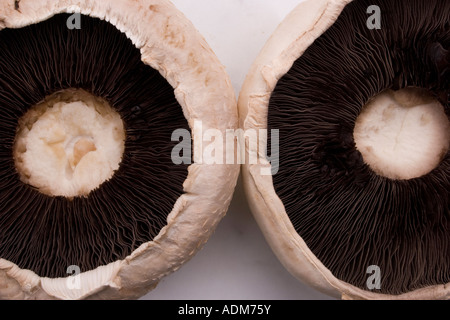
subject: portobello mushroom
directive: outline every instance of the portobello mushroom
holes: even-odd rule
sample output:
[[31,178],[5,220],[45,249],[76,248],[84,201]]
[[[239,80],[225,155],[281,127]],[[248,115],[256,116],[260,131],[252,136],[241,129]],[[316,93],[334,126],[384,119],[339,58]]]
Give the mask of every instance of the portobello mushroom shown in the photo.
[[[191,135],[195,122],[201,122],[204,130],[213,129],[220,132],[237,127],[237,110],[234,92],[224,68],[206,42],[188,19],[168,0],[61,1],[57,0],[0,0],[0,158],[0,297],[4,299],[136,299],[155,288],[160,279],[180,267],[200,250],[224,215],[230,202],[239,171],[238,165],[193,162],[190,148],[178,149],[181,137],[173,134],[181,131],[193,138],[182,142],[189,147],[203,136]],[[179,158],[174,160],[174,151],[180,151]]]
[[[450,295],[450,199],[449,195],[450,159],[449,150],[450,80],[450,2],[435,0],[338,0],[315,0],[301,3],[281,24],[269,40],[249,72],[239,98],[240,124],[245,129],[268,129],[268,138],[261,143],[263,150],[255,150],[250,144],[246,145],[247,156],[258,154],[258,162],[243,165],[243,179],[250,206],[268,242],[282,263],[295,277],[332,296],[345,299],[448,299]],[[270,138],[273,130],[279,130],[278,139]]]

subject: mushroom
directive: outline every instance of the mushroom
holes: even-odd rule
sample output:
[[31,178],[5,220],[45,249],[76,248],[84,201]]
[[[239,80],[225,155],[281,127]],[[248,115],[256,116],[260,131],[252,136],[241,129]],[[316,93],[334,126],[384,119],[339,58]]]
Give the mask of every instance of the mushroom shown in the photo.
[[[1,135],[0,196],[0,299],[136,299],[155,288],[160,279],[178,269],[200,250],[226,212],[233,193],[239,171],[239,165],[194,161],[190,149],[176,147],[196,144],[207,130],[225,134],[226,130],[236,128],[238,120],[235,95],[226,71],[206,42],[187,18],[168,0],[63,1],[59,0],[0,0],[0,109]],[[193,126],[201,122],[201,132]],[[186,133],[188,137],[175,135],[178,132]],[[201,141],[205,149],[210,141]]]
[[259,149],[250,144],[245,145],[247,158],[257,154],[258,161],[244,164],[242,171],[244,185],[253,214],[272,249],[283,264],[295,277],[330,296],[346,299],[450,299],[450,232],[449,189],[450,93],[449,88],[450,2],[434,0],[379,0],[375,2],[364,0],[310,0],[300,4],[283,21],[268,41],[250,70],[241,91],[238,103],[241,128],[245,130],[268,129],[267,139],[264,135]]

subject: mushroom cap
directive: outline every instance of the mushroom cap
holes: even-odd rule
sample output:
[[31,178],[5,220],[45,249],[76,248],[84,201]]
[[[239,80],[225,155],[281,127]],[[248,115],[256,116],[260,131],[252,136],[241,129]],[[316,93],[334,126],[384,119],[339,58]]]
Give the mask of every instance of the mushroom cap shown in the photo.
[[[0,0],[0,30],[7,28],[19,28],[43,21],[58,13],[79,13],[107,21],[126,35],[141,52],[142,61],[159,72],[174,89],[176,99],[181,106],[191,129],[196,121],[201,121],[203,131],[214,128],[225,134],[226,129],[237,128],[238,120],[235,94],[225,69],[203,38],[188,19],[169,0],[110,0],[106,1],[74,0]],[[179,197],[167,219],[167,224],[153,240],[143,244],[124,259],[81,273],[77,277],[53,278],[40,277],[31,270],[23,270],[13,263],[0,258],[0,298],[7,299],[135,299],[155,288],[161,278],[175,271],[200,250],[228,209],[240,170],[238,164],[194,163],[188,167],[188,175],[183,185],[184,193]],[[79,286],[74,289],[73,282],[78,281]]]
[[[445,284],[426,287],[398,295],[383,294],[361,289],[353,285],[336,278],[332,273],[315,255],[297,232],[287,214],[283,203],[275,191],[272,176],[263,173],[270,172],[271,165],[266,158],[265,150],[257,150],[250,149],[251,145],[246,145],[246,159],[249,155],[257,153],[258,160],[251,163],[245,163],[242,167],[243,184],[251,210],[268,243],[280,261],[294,277],[324,293],[336,298],[349,299],[450,299],[450,284]],[[278,81],[290,70],[296,60],[302,56],[309,46],[329,28],[333,25],[342,11],[353,0],[309,0],[299,4],[282,22],[275,31],[265,45],[251,67],[245,80],[239,96],[238,104],[240,125],[244,130],[255,129],[267,129],[269,101]],[[260,145],[268,145],[262,141]]]

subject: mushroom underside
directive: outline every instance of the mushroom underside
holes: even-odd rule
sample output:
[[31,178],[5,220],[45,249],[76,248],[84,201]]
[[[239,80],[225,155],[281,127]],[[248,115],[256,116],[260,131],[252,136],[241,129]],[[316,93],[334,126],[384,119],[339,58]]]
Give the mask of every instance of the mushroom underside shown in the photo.
[[[414,179],[391,179],[375,172],[367,164],[355,144],[354,135],[355,124],[364,107],[375,97],[384,91],[417,88],[427,91],[442,107],[446,116],[450,117],[450,3],[446,1],[401,0],[397,1],[381,0],[377,1],[382,17],[381,29],[367,28],[367,9],[374,3],[366,0],[355,0],[346,6],[334,24],[313,43],[278,82],[271,96],[268,111],[268,129],[279,129],[279,154],[270,156],[279,158],[279,171],[273,177],[273,185],[295,229],[317,258],[339,279],[367,291],[368,269],[376,265],[381,272],[381,285],[370,289],[379,293],[400,294],[426,287],[450,282],[450,196],[449,192],[450,160],[448,149],[442,151],[440,164],[430,172]],[[269,135],[268,146],[272,146]]]
[[[177,129],[190,129],[181,107],[175,97],[174,90],[159,72],[142,62],[141,53],[126,36],[111,24],[99,19],[81,15],[82,28],[67,28],[68,14],[58,14],[45,21],[17,29],[4,29],[0,33],[0,174],[0,258],[10,261],[22,269],[28,269],[42,277],[67,277],[67,267],[75,265],[83,272],[123,259],[142,244],[152,240],[167,223],[167,218],[177,200],[183,193],[183,185],[188,173],[186,164],[175,165],[171,158],[171,151],[177,142],[171,140],[172,132]],[[56,92],[66,90],[83,90],[106,101],[120,116],[123,122],[126,136],[122,158],[119,166],[111,178],[86,195],[73,197],[51,196],[43,193],[38,189],[23,182],[15,165],[13,153],[18,121],[31,107],[37,105]],[[87,146],[86,153],[94,149]]]

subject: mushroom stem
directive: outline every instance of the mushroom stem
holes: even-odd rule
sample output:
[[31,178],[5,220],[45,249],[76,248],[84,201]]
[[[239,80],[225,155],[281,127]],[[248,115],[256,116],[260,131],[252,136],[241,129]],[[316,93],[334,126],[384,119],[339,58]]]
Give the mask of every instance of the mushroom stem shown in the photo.
[[49,97],[26,113],[21,120],[17,137],[15,151],[16,166],[22,177],[22,181],[37,188],[43,193],[54,196],[72,197],[86,195],[105,181],[110,179],[119,166],[124,149],[125,136],[123,123],[120,117],[106,102],[87,93],[77,90],[68,90]]
[[416,88],[408,88],[396,91],[388,90],[378,95],[367,104],[355,123],[354,136],[357,148],[363,156],[365,162],[378,174],[392,179],[403,180],[417,178],[429,173],[439,165],[449,149],[450,143],[450,124],[442,105],[425,90]]

